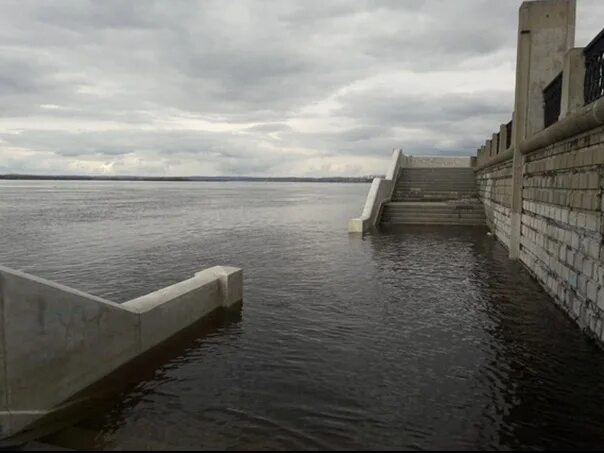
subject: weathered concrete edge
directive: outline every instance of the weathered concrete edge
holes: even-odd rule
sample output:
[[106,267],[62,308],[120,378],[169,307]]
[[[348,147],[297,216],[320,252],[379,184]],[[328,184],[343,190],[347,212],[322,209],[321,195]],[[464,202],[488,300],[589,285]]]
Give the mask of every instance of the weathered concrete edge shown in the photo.
[[405,156],[404,164],[402,166],[405,168],[464,168],[473,167],[473,162],[474,156],[445,156],[423,155],[412,155],[410,156]]
[[[579,109],[520,143],[519,149],[522,154],[526,155],[558,142],[562,141],[590,130],[604,124],[604,97],[599,99],[590,104]],[[481,171],[489,167],[494,166],[513,158],[514,147],[510,147],[506,151],[479,165],[475,169],[476,172]]]
[[405,157],[400,149],[393,150],[391,162],[385,178],[374,178],[370,187],[362,213],[359,218],[354,218],[349,221],[348,229],[349,233],[363,233],[376,225],[383,204],[391,199],[393,190],[400,171],[402,159]]
[[[122,304],[118,304],[26,273],[0,266],[0,386],[0,440],[20,432],[39,419],[63,408],[66,400],[151,348],[198,321],[219,307],[230,308],[242,300],[242,270],[235,268],[218,266],[196,273],[194,277]],[[74,326],[65,324],[67,333],[55,328],[63,325],[64,319],[81,323]],[[14,313],[25,313],[26,319],[11,319]],[[39,387],[26,391],[28,381],[33,381]],[[76,336],[77,340],[65,347],[63,343]],[[65,361],[65,369],[57,369],[56,363]],[[72,368],[83,363],[87,364],[88,369]],[[118,320],[118,325],[112,327],[110,322],[113,318]],[[22,376],[29,370],[34,370],[33,376]],[[120,344],[119,351],[111,351],[116,344]],[[40,324],[40,331],[30,327]],[[28,335],[23,335],[24,328]]]
[[518,148],[522,154],[527,154],[539,150],[552,144],[572,137],[604,124],[604,97],[603,97],[569,115],[539,132],[530,138],[521,142]]
[[514,149],[515,148],[511,147],[503,152],[495,156],[491,159],[481,164],[476,166],[474,169],[475,172],[479,172],[488,168],[494,166],[498,165],[512,159],[513,157]]

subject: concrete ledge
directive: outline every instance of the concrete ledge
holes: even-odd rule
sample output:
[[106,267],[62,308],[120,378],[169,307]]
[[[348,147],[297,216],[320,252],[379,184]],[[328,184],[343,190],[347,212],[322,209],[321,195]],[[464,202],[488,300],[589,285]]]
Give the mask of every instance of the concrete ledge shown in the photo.
[[495,156],[487,161],[480,164],[473,169],[477,172],[481,171],[485,169],[502,163],[513,158],[514,149],[512,146],[502,153]]
[[228,267],[214,267],[197,273],[194,277],[122,304],[118,304],[21,272],[0,266],[0,440],[16,434],[50,413],[64,409],[61,405],[71,397],[133,359],[218,309],[235,307],[242,298],[242,273],[240,269]]
[[472,167],[473,161],[472,156],[457,156],[453,157],[445,156],[405,156],[404,168],[467,168]]
[[555,143],[572,137],[604,124],[604,97],[599,99],[569,115],[539,132],[530,138],[520,143],[519,149],[522,154],[528,154]]

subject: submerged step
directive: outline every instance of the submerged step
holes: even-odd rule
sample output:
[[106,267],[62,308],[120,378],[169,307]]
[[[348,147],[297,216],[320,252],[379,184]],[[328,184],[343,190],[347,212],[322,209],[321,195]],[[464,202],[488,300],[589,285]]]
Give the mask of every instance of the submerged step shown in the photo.
[[[395,200],[385,204],[382,212],[381,223],[393,225],[398,224],[407,224],[426,225],[430,224],[467,225],[485,225],[486,221],[483,204],[475,199],[464,197],[451,200],[425,201],[427,200],[415,201]],[[413,194],[405,194],[409,197],[413,197]],[[440,196],[447,196],[441,193]]]
[[407,220],[387,221],[383,221],[381,225],[401,225],[405,224],[422,225],[459,225],[478,226],[482,226],[486,225],[485,221],[479,221],[459,219],[405,219]]

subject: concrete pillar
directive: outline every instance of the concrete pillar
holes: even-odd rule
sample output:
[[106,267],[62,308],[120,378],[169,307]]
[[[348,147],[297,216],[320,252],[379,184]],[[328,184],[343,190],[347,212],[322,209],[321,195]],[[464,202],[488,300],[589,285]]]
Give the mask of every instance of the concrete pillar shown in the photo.
[[506,141],[507,129],[505,124],[501,124],[500,127],[498,143],[498,153],[503,153],[506,149]]
[[492,152],[491,139],[487,139],[485,144],[486,154],[487,158],[486,156],[487,161],[492,155]]
[[563,67],[560,118],[565,117],[584,105],[584,88],[585,66],[585,60],[583,52],[583,48],[572,48],[567,51],[564,58]]
[[[566,52],[574,46],[576,0],[542,0],[538,1],[523,2],[519,14],[519,35],[524,35],[528,41],[526,50],[528,54],[526,64],[520,69],[529,73],[525,84],[520,86],[516,83],[516,96],[526,96],[528,101],[524,112],[525,132],[525,137],[529,137],[544,128],[543,101],[543,90],[562,70]],[[523,60],[524,55],[517,55],[517,63]]]
[[493,133],[492,136],[491,143],[492,151],[491,149],[491,154],[492,156],[496,156],[498,154],[499,148],[498,134],[497,133]]
[[564,57],[568,49],[574,47],[576,0],[541,0],[523,2],[519,10],[515,96],[512,142],[514,148],[513,165],[510,252],[510,258],[515,259],[519,257],[520,245],[522,202],[522,188],[524,157],[520,152],[518,145],[524,140],[544,128],[543,101],[542,89],[562,70]]

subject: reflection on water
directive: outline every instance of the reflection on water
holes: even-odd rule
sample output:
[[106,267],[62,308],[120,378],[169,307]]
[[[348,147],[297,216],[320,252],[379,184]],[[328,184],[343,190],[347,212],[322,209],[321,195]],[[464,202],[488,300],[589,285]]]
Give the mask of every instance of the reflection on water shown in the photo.
[[190,276],[199,269],[220,264],[244,267],[245,300],[239,319],[214,324],[184,345],[176,345],[128,377],[135,381],[105,408],[48,439],[63,446],[113,449],[216,448],[262,449],[443,448],[592,448],[604,446],[604,356],[554,305],[520,265],[508,261],[506,251],[481,228],[408,227],[398,231],[389,230],[359,238],[345,234],[347,219],[357,215],[369,186],[350,184],[51,182],[0,182],[0,262],[121,302]]

